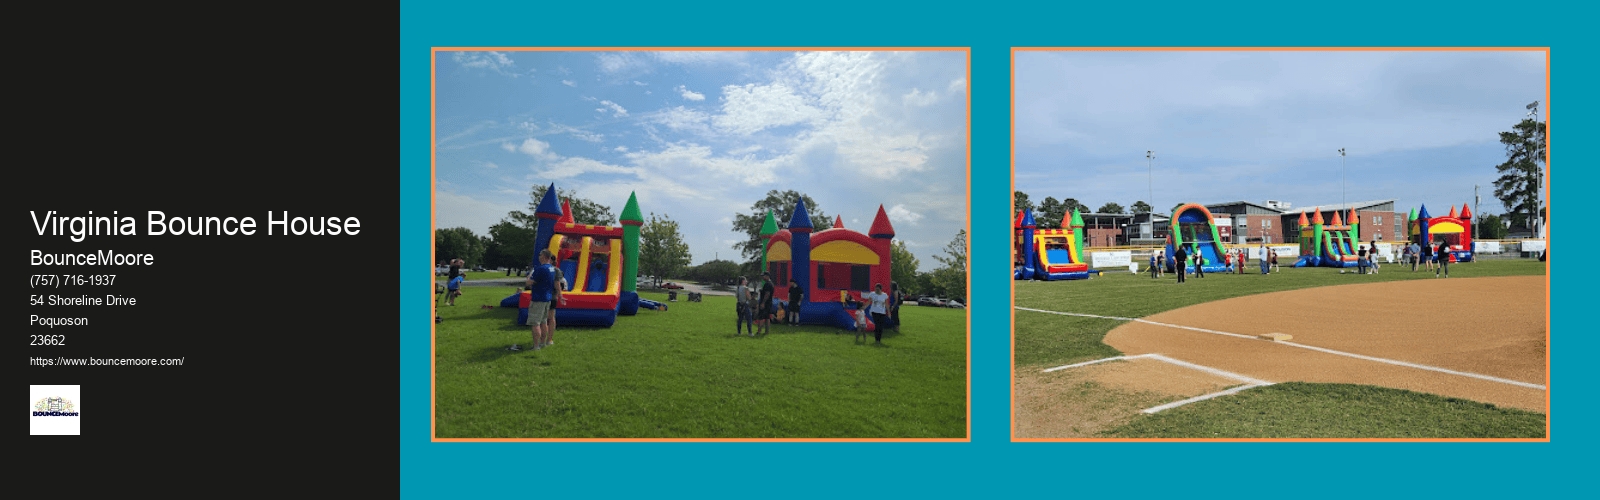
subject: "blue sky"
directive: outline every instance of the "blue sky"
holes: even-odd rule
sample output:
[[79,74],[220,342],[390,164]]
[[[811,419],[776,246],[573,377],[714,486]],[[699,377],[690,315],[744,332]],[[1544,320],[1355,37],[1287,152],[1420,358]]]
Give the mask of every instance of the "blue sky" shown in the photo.
[[[1525,105],[1540,100],[1543,120],[1546,82],[1545,53],[1532,51],[1292,52],[1019,52],[1016,58],[1016,186],[1036,203],[1047,196],[1072,197],[1094,208],[1111,201],[1127,207],[1137,200],[1149,201],[1152,177],[1156,211],[1166,211],[1179,202],[1286,201],[1295,207],[1394,198],[1399,212],[1424,204],[1436,215],[1473,200],[1473,184],[1481,185],[1481,214],[1505,212],[1493,194],[1494,168],[1506,158],[1498,137],[1526,116]],[[1339,148],[1347,149],[1342,196]],[[1157,152],[1152,175],[1145,152]]]
[[657,52],[441,51],[436,56],[437,223],[440,228],[463,226],[483,235],[510,210],[526,209],[531,186],[554,184],[620,212],[630,192],[636,192],[643,212],[668,215],[679,223],[696,265],[717,257],[743,262],[733,245],[745,238],[731,229],[732,216],[746,212],[770,190],[797,190],[812,196],[827,215],[843,215],[846,227],[865,231],[882,203],[898,234],[929,270],[937,266],[933,259],[967,222],[967,61],[965,52],[797,52],[673,51]]

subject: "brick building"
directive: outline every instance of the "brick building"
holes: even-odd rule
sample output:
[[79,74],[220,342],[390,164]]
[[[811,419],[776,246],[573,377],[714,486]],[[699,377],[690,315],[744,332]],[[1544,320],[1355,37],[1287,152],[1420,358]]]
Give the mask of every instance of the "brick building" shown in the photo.
[[1394,199],[1364,201],[1340,204],[1310,205],[1293,208],[1289,204],[1273,200],[1260,203],[1241,201],[1210,204],[1206,206],[1216,220],[1220,236],[1230,244],[1271,243],[1299,243],[1299,218],[1302,213],[1309,220],[1314,218],[1314,212],[1320,210],[1325,221],[1332,221],[1334,213],[1338,211],[1341,220],[1348,218],[1350,210],[1354,209],[1360,222],[1361,240],[1366,241],[1376,240],[1388,242],[1404,240],[1406,212],[1395,212]]

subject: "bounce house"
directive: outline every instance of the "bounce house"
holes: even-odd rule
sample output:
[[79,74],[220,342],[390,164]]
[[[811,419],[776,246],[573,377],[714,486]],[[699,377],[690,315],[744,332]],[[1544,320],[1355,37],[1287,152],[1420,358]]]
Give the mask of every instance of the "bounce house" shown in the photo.
[[1408,239],[1419,244],[1436,247],[1441,240],[1447,242],[1447,257],[1453,262],[1469,262],[1473,260],[1473,244],[1470,230],[1472,215],[1466,203],[1458,213],[1453,206],[1447,216],[1430,217],[1424,204],[1419,211],[1414,209],[1408,216]]
[[1013,278],[1017,280],[1064,280],[1088,278],[1091,271],[1082,256],[1084,222],[1075,208],[1068,216],[1063,217],[1061,229],[1038,229],[1031,211],[1025,210],[1019,211],[1014,227],[1013,255],[1015,260]]
[[[890,244],[895,233],[881,204],[874,221],[866,234],[844,228],[840,217],[832,227],[813,233],[813,227],[803,200],[797,201],[787,229],[778,230],[773,213],[768,213],[759,234],[767,238],[762,257],[763,268],[772,275],[776,291],[774,301],[786,296],[791,283],[800,283],[802,294],[799,320],[802,324],[825,325],[855,331],[855,321],[843,306],[846,296],[864,304],[863,296],[874,291],[874,285],[882,284],[885,294],[891,290],[891,261]],[[876,328],[868,315],[867,329]]]
[[1228,268],[1221,257],[1228,251],[1222,242],[1213,216],[1205,206],[1193,203],[1188,203],[1175,208],[1171,219],[1172,229],[1167,239],[1167,244],[1165,249],[1166,261],[1165,267],[1168,272],[1176,272],[1176,266],[1182,264],[1187,272],[1193,273],[1195,266],[1189,263],[1177,263],[1175,249],[1181,245],[1185,249],[1185,253],[1191,257],[1197,253],[1203,257],[1204,263],[1201,268],[1206,272],[1227,272]]
[[[556,257],[555,265],[560,269],[568,284],[563,290],[564,304],[555,308],[557,324],[581,326],[612,326],[618,315],[634,315],[639,307],[665,309],[660,303],[639,298],[636,289],[638,271],[639,229],[643,222],[636,198],[632,193],[620,217],[621,226],[600,226],[575,223],[569,202],[558,203],[556,189],[553,183],[546,191],[535,213],[538,220],[535,243],[535,249],[549,249]],[[526,326],[530,293],[522,290],[502,300],[501,307],[520,307],[517,324]],[[529,268],[538,265],[537,251]]]
[[1362,244],[1360,237],[1359,221],[1352,208],[1347,218],[1350,223],[1346,225],[1339,212],[1334,212],[1332,223],[1327,225],[1321,215],[1319,206],[1309,224],[1304,213],[1299,216],[1300,233],[1300,257],[1293,267],[1330,267],[1343,268],[1360,266],[1358,253]]

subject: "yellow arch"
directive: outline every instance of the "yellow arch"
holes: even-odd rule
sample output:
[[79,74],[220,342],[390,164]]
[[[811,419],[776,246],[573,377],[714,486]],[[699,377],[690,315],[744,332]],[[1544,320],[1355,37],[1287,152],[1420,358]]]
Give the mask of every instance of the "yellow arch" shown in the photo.
[[825,243],[814,248],[811,252],[811,259],[820,262],[845,263],[875,265],[880,264],[880,256],[867,247],[855,242],[840,240],[836,240]]
[[1428,225],[1430,234],[1436,234],[1463,233],[1465,229],[1459,224],[1451,222],[1441,222]]
[[792,260],[790,245],[787,242],[779,241],[773,244],[769,249],[767,255],[768,261],[787,261]]

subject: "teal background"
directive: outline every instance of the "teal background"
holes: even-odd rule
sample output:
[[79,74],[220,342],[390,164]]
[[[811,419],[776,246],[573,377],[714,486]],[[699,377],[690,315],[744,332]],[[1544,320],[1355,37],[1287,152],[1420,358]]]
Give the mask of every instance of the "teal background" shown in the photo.
[[[1010,218],[1010,48],[1023,46],[1551,46],[1552,98],[1540,100],[1551,122],[1552,200],[1583,215],[1596,197],[1594,130],[1594,16],[1573,5],[1454,2],[1408,7],[1395,2],[1243,5],[1142,2],[1129,7],[1056,3],[1041,6],[993,2],[880,5],[865,2],[735,3],[684,2],[565,4],[512,2],[469,7],[463,2],[401,2],[400,53],[401,291],[428,288],[422,269],[430,267],[430,48],[435,46],[872,47],[971,46],[971,283],[971,443],[430,443],[429,438],[429,302],[420,294],[400,293],[400,487],[404,497],[456,497],[481,495],[678,496],[920,496],[1037,495],[1050,496],[1232,494],[1303,496],[1586,496],[1579,474],[1593,471],[1590,453],[1595,442],[1595,328],[1586,325],[1589,291],[1552,265],[1551,443],[1013,443],[1009,442],[1010,288],[1006,233]],[[1579,219],[1557,229],[1572,246],[1550,247],[1581,260],[1591,221]]]

